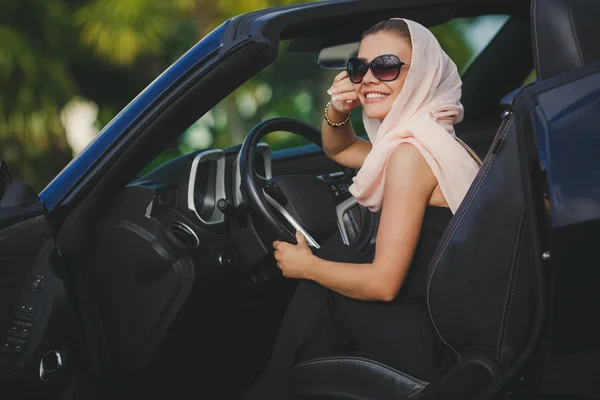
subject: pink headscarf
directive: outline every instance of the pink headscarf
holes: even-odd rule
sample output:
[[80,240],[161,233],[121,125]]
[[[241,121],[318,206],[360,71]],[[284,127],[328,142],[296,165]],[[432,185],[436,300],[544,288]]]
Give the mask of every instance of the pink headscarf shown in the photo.
[[382,205],[387,162],[392,151],[402,143],[411,143],[418,149],[429,165],[452,212],[455,213],[479,169],[478,165],[466,150],[455,139],[454,125],[463,119],[463,108],[460,102],[462,82],[454,63],[441,48],[437,40],[427,28],[413,21],[401,19],[407,23],[410,32],[412,44],[412,60],[403,88],[385,119],[381,121],[368,117],[363,111],[363,122],[373,147],[349,189],[359,203],[373,211],[378,211]]

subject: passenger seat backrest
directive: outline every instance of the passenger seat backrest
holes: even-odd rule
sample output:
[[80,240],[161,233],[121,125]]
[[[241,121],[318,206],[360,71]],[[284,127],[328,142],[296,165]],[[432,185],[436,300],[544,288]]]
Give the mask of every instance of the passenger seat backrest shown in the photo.
[[546,79],[595,60],[600,59],[600,46],[597,41],[600,34],[600,2],[596,0],[533,0],[531,9],[532,15],[532,35],[536,72],[538,80]]
[[513,118],[509,116],[503,122],[488,154],[474,182],[443,236],[433,257],[428,276],[428,304],[432,320],[439,335],[458,360],[470,353],[483,353],[500,363],[508,365],[519,352],[527,339],[529,321],[533,311],[535,258],[532,233],[525,211],[518,158],[516,128]]

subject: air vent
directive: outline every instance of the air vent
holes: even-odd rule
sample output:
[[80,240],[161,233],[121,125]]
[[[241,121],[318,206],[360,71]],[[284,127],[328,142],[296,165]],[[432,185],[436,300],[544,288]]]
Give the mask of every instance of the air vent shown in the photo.
[[173,240],[177,246],[183,249],[189,250],[197,248],[199,245],[199,239],[195,232],[186,224],[178,221],[176,221],[171,224],[171,231]]

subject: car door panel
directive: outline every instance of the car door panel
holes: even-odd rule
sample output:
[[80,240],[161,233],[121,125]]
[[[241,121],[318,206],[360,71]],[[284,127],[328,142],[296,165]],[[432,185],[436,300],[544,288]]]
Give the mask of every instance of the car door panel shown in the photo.
[[547,322],[547,334],[542,381],[544,394],[561,394],[583,398],[597,398],[600,392],[596,378],[600,373],[600,348],[598,340],[600,332],[596,316],[600,307],[600,298],[597,294],[600,277],[598,266],[598,239],[600,235],[600,165],[598,161],[600,150],[600,121],[597,114],[600,109],[600,61],[596,61],[524,88],[514,101],[521,149],[521,163],[524,175],[525,188],[537,225],[548,277]]
[[62,383],[66,384],[68,367],[75,367],[70,361],[71,352],[69,346],[76,342],[77,331],[73,311],[67,298],[60,260],[43,204],[37,197],[31,202],[31,188],[21,181],[14,181],[9,185],[0,203],[0,392],[13,393],[21,397],[47,395],[60,388]]

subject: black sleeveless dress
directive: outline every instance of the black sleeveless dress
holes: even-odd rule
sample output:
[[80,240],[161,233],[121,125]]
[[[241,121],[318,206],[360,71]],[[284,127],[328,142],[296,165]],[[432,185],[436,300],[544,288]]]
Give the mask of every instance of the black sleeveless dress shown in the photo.
[[[420,237],[408,274],[402,287],[395,299],[389,302],[366,301],[353,299],[339,294],[310,281],[303,281],[299,284],[285,315],[269,362],[265,370],[250,390],[241,399],[283,399],[287,390],[287,384],[292,367],[303,360],[346,352],[360,353],[422,380],[431,381],[439,377],[457,361],[444,346],[432,325],[426,300],[427,284],[426,279],[430,261],[440,239],[452,216],[449,208],[427,206]],[[331,261],[355,263],[371,262],[373,257],[343,244],[337,239],[331,239],[315,252],[317,256]]]

